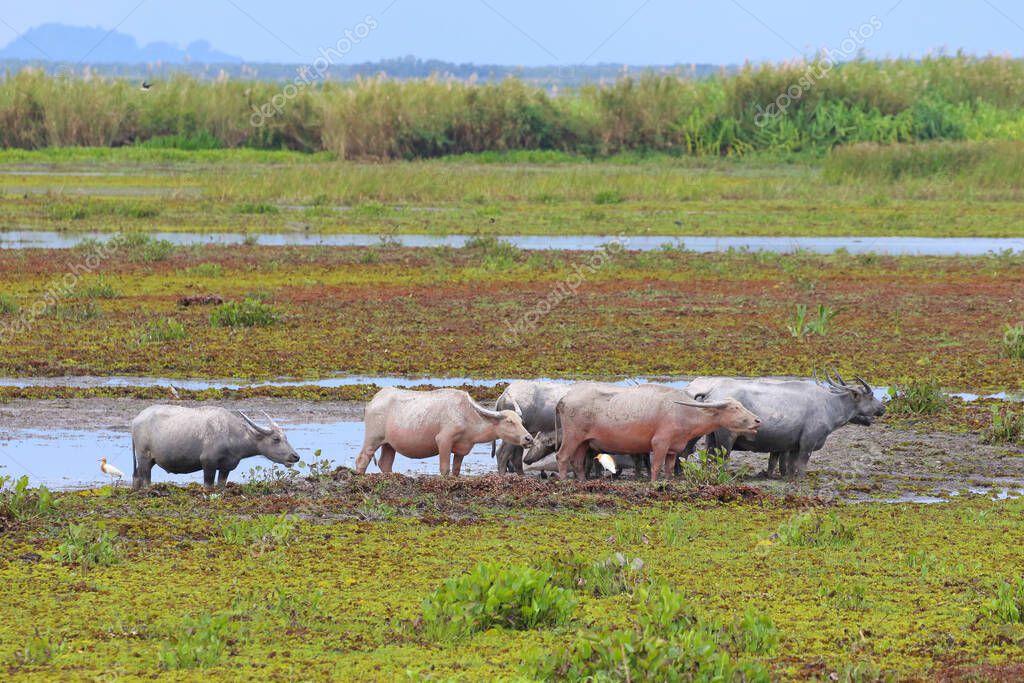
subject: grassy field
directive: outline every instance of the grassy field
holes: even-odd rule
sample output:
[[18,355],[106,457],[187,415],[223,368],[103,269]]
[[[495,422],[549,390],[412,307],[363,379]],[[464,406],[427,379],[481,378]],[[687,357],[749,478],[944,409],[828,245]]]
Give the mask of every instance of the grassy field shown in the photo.
[[[123,242],[90,273],[81,272],[96,246],[67,250],[10,250],[0,254],[0,277],[5,283],[0,332],[8,331],[0,372],[6,375],[118,374],[181,377],[319,377],[336,373],[499,377],[584,377],[716,374],[809,376],[814,369],[833,366],[883,385],[911,377],[935,377],[944,387],[975,391],[1024,388],[1021,361],[1004,339],[1005,330],[1024,321],[1024,260],[1018,255],[966,258],[788,255],[732,253],[700,255],[673,248],[652,252],[521,252],[498,241],[480,240],[465,248],[409,249],[384,245],[364,248],[182,247],[140,238]],[[183,298],[217,296],[224,302],[184,306]],[[65,273],[80,272],[68,290]]]
[[525,153],[458,157],[430,161],[381,164],[334,161],[330,156],[244,150],[189,152],[140,148],[0,151],[0,220],[6,228],[72,231],[204,231],[251,232],[483,234],[816,235],[1021,236],[1024,232],[1019,215],[1023,148],[1017,143],[938,143],[909,149],[877,147],[841,149],[822,159],[807,155],[757,156],[733,160],[622,156],[594,162],[564,154]]
[[[0,667],[10,679],[90,679],[100,676],[170,680],[320,679],[357,680],[543,680],[555,675],[597,675],[603,680],[665,679],[661,666],[691,665],[692,680],[712,680],[712,672],[745,671],[750,680],[970,680],[1020,676],[1022,595],[1003,583],[1020,581],[1021,502],[969,497],[943,506],[869,504],[820,508],[811,500],[769,498],[749,488],[546,483],[509,478],[407,480],[395,474],[353,478],[341,470],[304,479],[254,480],[213,497],[191,488],[162,487],[143,495],[105,488],[41,498],[35,491],[3,494],[2,594],[7,604],[21,604],[20,618],[5,620],[0,635]],[[540,605],[536,625],[523,629],[524,606]],[[487,590],[502,596],[499,608],[482,600]],[[439,591],[448,578],[471,576]]]

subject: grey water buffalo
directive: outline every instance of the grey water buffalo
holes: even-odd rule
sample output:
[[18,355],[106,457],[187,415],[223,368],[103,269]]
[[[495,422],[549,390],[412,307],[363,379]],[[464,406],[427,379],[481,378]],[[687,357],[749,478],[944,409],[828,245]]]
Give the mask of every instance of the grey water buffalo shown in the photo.
[[646,384],[633,387],[580,386],[571,389],[556,407],[557,422],[562,432],[560,447],[557,454],[560,477],[566,478],[570,464],[578,479],[583,479],[587,449],[616,454],[651,453],[651,481],[655,480],[665,472],[667,461],[684,452],[690,441],[723,427],[734,432],[753,435],[760,425],[760,419],[734,399],[698,402],[682,391],[659,385]]
[[205,487],[213,487],[215,474],[219,486],[225,485],[229,474],[245,458],[262,455],[274,462],[290,466],[299,461],[299,457],[288,441],[282,429],[264,412],[270,426],[259,425],[240,411],[233,412],[219,407],[192,408],[174,405],[153,405],[141,411],[131,422],[132,447],[134,459],[133,487],[137,489],[150,484],[154,463],[170,473],[183,474],[203,471]]
[[[522,418],[523,425],[528,432],[535,435],[539,432],[553,432],[555,427],[555,406],[573,384],[538,381],[517,380],[510,383],[496,401],[495,410],[517,410]],[[497,446],[492,441],[492,457],[497,456],[497,471],[502,474],[511,471],[523,475],[523,447],[513,442],[502,440],[501,446]]]
[[827,383],[823,386],[815,382],[799,381],[720,378],[697,378],[686,388],[687,393],[699,400],[720,401],[726,399],[735,399],[760,416],[763,422],[756,434],[731,434],[728,429],[718,429],[707,437],[708,450],[723,448],[726,454],[734,450],[770,453],[767,476],[773,476],[777,465],[781,474],[789,476],[804,476],[811,453],[822,448],[831,432],[850,422],[869,425],[886,411],[882,402],[875,398],[870,386],[858,377],[858,386],[847,385],[837,373],[838,383],[826,374]]
[[364,418],[365,428],[364,443],[356,461],[356,471],[361,474],[365,472],[370,461],[377,449],[382,449],[378,464],[382,472],[391,472],[396,452],[408,457],[420,459],[439,456],[441,475],[459,475],[463,459],[477,443],[492,442],[498,438],[528,448],[534,440],[524,427],[522,419],[515,410],[490,410],[478,404],[464,390],[442,389],[430,391],[414,391],[387,387],[378,392],[366,406]]

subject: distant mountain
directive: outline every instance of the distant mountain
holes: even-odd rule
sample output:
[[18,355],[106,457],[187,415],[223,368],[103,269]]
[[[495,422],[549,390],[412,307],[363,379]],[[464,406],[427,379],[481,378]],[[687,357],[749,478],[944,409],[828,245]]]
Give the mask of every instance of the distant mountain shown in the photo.
[[168,42],[155,42],[141,47],[131,35],[96,27],[80,27],[49,23],[31,29],[0,50],[0,59],[24,60],[67,63],[104,64],[139,64],[159,62],[173,64],[200,63],[239,64],[243,62],[241,58],[215,50],[206,40],[199,40],[191,43],[183,49]]

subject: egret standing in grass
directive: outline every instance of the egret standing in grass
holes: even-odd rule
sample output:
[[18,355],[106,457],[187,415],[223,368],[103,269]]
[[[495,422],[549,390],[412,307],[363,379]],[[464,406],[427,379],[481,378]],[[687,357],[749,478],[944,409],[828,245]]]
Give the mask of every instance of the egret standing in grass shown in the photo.
[[110,477],[113,484],[124,476],[120,470],[112,465],[107,463],[107,459],[104,457],[99,460],[101,472]]

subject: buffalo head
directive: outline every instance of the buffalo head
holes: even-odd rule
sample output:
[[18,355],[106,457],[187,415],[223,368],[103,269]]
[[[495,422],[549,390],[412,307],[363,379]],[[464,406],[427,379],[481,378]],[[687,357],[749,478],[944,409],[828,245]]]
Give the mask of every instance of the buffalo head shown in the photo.
[[833,369],[834,379],[826,371],[825,375],[828,386],[834,390],[848,392],[854,400],[856,412],[849,423],[867,426],[873,424],[875,418],[880,417],[885,413],[884,403],[875,397],[871,387],[859,376],[853,375],[858,385],[849,384]]
[[258,424],[242,412],[237,411],[249,427],[259,449],[259,453],[274,462],[288,466],[293,465],[299,461],[298,455],[288,441],[283,430],[267,413],[262,412],[271,426],[267,427]]
[[761,419],[748,410],[738,401],[732,398],[728,398],[721,401],[711,402],[674,401],[681,405],[699,408],[714,415],[718,420],[721,427],[736,434],[749,435],[754,435],[761,424]]

